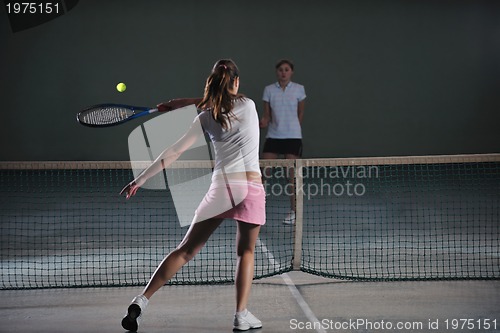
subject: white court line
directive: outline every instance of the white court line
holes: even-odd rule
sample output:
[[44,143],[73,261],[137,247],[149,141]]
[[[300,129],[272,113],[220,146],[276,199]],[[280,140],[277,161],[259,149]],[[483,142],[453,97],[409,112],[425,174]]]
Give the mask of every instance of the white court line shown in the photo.
[[[285,273],[280,275],[288,287],[292,295],[306,316],[310,323],[315,323],[321,323],[320,322],[302,296],[300,292],[295,285],[293,281],[287,273]],[[256,242],[256,244],[267,257],[269,262],[272,266],[278,266],[275,259],[273,254],[269,251],[266,245],[261,241],[259,236]],[[319,325],[315,325],[317,333],[328,333]]]

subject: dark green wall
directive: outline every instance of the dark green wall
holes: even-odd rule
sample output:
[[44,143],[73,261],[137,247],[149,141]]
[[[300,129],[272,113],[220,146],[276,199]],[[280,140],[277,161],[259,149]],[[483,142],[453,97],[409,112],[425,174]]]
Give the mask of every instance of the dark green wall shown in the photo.
[[[263,87],[275,80],[274,63],[281,57],[291,58],[296,62],[295,81],[304,84],[308,95],[304,125],[305,157],[385,156],[500,152],[500,5],[498,1],[353,1],[190,1],[82,0],[76,7],[63,16],[40,26],[16,33],[11,31],[4,7],[0,8],[1,111],[0,160],[128,160],[127,137],[137,123],[104,129],[84,128],[75,122],[75,113],[85,106],[105,102],[150,105],[176,97],[200,95],[212,64],[219,58],[233,58],[240,67],[242,82],[241,91],[256,101],[260,113]],[[114,85],[122,81],[128,84],[127,92],[119,94]]]

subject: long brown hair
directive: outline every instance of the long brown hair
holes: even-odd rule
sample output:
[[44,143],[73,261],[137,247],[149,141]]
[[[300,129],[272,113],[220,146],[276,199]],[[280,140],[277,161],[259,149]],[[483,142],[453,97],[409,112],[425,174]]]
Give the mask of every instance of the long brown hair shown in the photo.
[[239,94],[235,95],[229,92],[233,89],[236,80],[239,76],[239,70],[235,63],[229,59],[222,59],[216,62],[209,77],[207,78],[205,88],[203,100],[198,104],[198,108],[203,109],[210,110],[212,116],[214,120],[221,124],[222,128],[226,129],[230,127],[231,119],[235,117],[232,111],[235,100],[243,98],[245,96]]

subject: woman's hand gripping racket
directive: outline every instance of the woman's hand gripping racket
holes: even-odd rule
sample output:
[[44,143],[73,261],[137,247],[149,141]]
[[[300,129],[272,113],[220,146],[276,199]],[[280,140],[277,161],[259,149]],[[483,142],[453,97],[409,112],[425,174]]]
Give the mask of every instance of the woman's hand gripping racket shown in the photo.
[[159,111],[158,108],[153,108],[116,104],[98,104],[100,105],[95,105],[83,110],[77,114],[77,120],[80,124],[91,127],[106,127],[121,124],[133,119]]

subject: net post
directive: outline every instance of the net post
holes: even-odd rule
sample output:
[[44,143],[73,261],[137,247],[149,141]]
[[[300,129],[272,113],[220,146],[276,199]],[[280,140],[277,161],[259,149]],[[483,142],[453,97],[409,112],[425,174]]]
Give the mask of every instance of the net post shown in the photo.
[[301,265],[303,229],[303,171],[302,173],[303,161],[300,159],[296,159],[294,165],[295,163],[294,177],[295,175],[295,202],[296,206],[295,208],[296,216],[294,234],[294,249],[292,266],[293,270],[301,270]]

